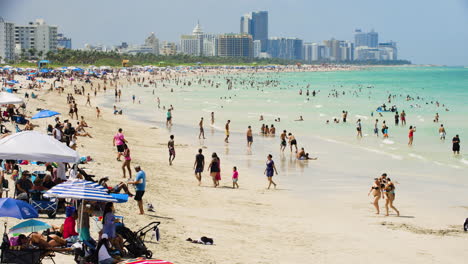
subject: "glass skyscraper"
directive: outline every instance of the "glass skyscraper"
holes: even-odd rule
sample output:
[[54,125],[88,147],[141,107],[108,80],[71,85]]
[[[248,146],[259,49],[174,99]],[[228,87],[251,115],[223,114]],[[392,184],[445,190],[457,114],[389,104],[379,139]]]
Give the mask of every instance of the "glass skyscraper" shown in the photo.
[[245,15],[241,17],[240,24],[240,34],[248,34],[252,35],[253,40],[260,40],[261,44],[261,52],[266,52],[268,47],[268,11],[259,11],[257,12],[252,12]]

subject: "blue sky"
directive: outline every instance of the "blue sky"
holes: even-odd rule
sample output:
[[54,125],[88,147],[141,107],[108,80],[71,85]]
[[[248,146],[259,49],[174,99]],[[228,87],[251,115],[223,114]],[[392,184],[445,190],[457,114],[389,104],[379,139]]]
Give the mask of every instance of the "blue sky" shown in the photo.
[[37,18],[43,18],[50,24],[59,25],[59,30],[72,38],[74,48],[81,48],[86,43],[112,45],[125,41],[136,44],[141,43],[150,32],[155,32],[160,40],[178,41],[180,34],[190,33],[199,18],[205,32],[220,33],[239,31],[239,20],[241,15],[250,11],[265,10],[269,11],[269,36],[281,36],[298,37],[308,41],[320,41],[331,38],[353,40],[353,29],[360,28],[367,30],[374,29],[379,32],[381,41],[393,40],[397,42],[399,47],[399,57],[413,61],[413,63],[426,64],[468,65],[468,0],[395,0],[391,1],[373,0],[329,0],[325,1],[307,0],[200,0],[196,1],[190,0],[71,0],[0,0],[0,16],[15,23],[24,24]]

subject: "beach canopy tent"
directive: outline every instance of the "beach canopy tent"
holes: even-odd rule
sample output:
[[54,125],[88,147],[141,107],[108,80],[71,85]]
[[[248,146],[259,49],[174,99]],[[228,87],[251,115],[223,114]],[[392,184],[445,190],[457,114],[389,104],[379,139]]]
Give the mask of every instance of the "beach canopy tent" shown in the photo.
[[34,131],[22,131],[24,132],[15,133],[0,140],[0,159],[7,160],[25,160],[47,162],[55,162],[78,163],[80,159],[79,154],[61,142],[48,135]]
[[33,116],[32,119],[46,118],[51,117],[56,115],[60,115],[60,113],[50,110],[42,110],[40,111]]
[[9,104],[22,104],[23,102],[23,100],[17,96],[11,93],[4,92],[0,92],[0,105]]
[[48,60],[40,60],[38,63],[38,68],[42,68],[48,66],[46,65],[50,64],[50,61]]

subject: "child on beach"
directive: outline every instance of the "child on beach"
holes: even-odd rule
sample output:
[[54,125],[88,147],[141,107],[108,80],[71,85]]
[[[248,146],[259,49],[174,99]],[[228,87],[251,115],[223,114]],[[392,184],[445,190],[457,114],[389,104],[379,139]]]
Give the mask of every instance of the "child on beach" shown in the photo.
[[233,168],[233,174],[232,178],[233,184],[233,189],[235,188],[239,188],[239,186],[237,182],[238,182],[238,173],[237,168],[235,165]]

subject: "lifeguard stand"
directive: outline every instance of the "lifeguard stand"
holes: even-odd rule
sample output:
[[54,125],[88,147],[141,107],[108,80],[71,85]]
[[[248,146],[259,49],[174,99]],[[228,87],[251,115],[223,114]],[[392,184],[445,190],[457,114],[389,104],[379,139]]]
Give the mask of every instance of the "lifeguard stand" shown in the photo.
[[39,69],[46,68],[47,68],[50,63],[50,61],[48,60],[41,60],[39,61],[38,62],[38,67]]
[[129,67],[129,60],[122,60],[122,67]]

